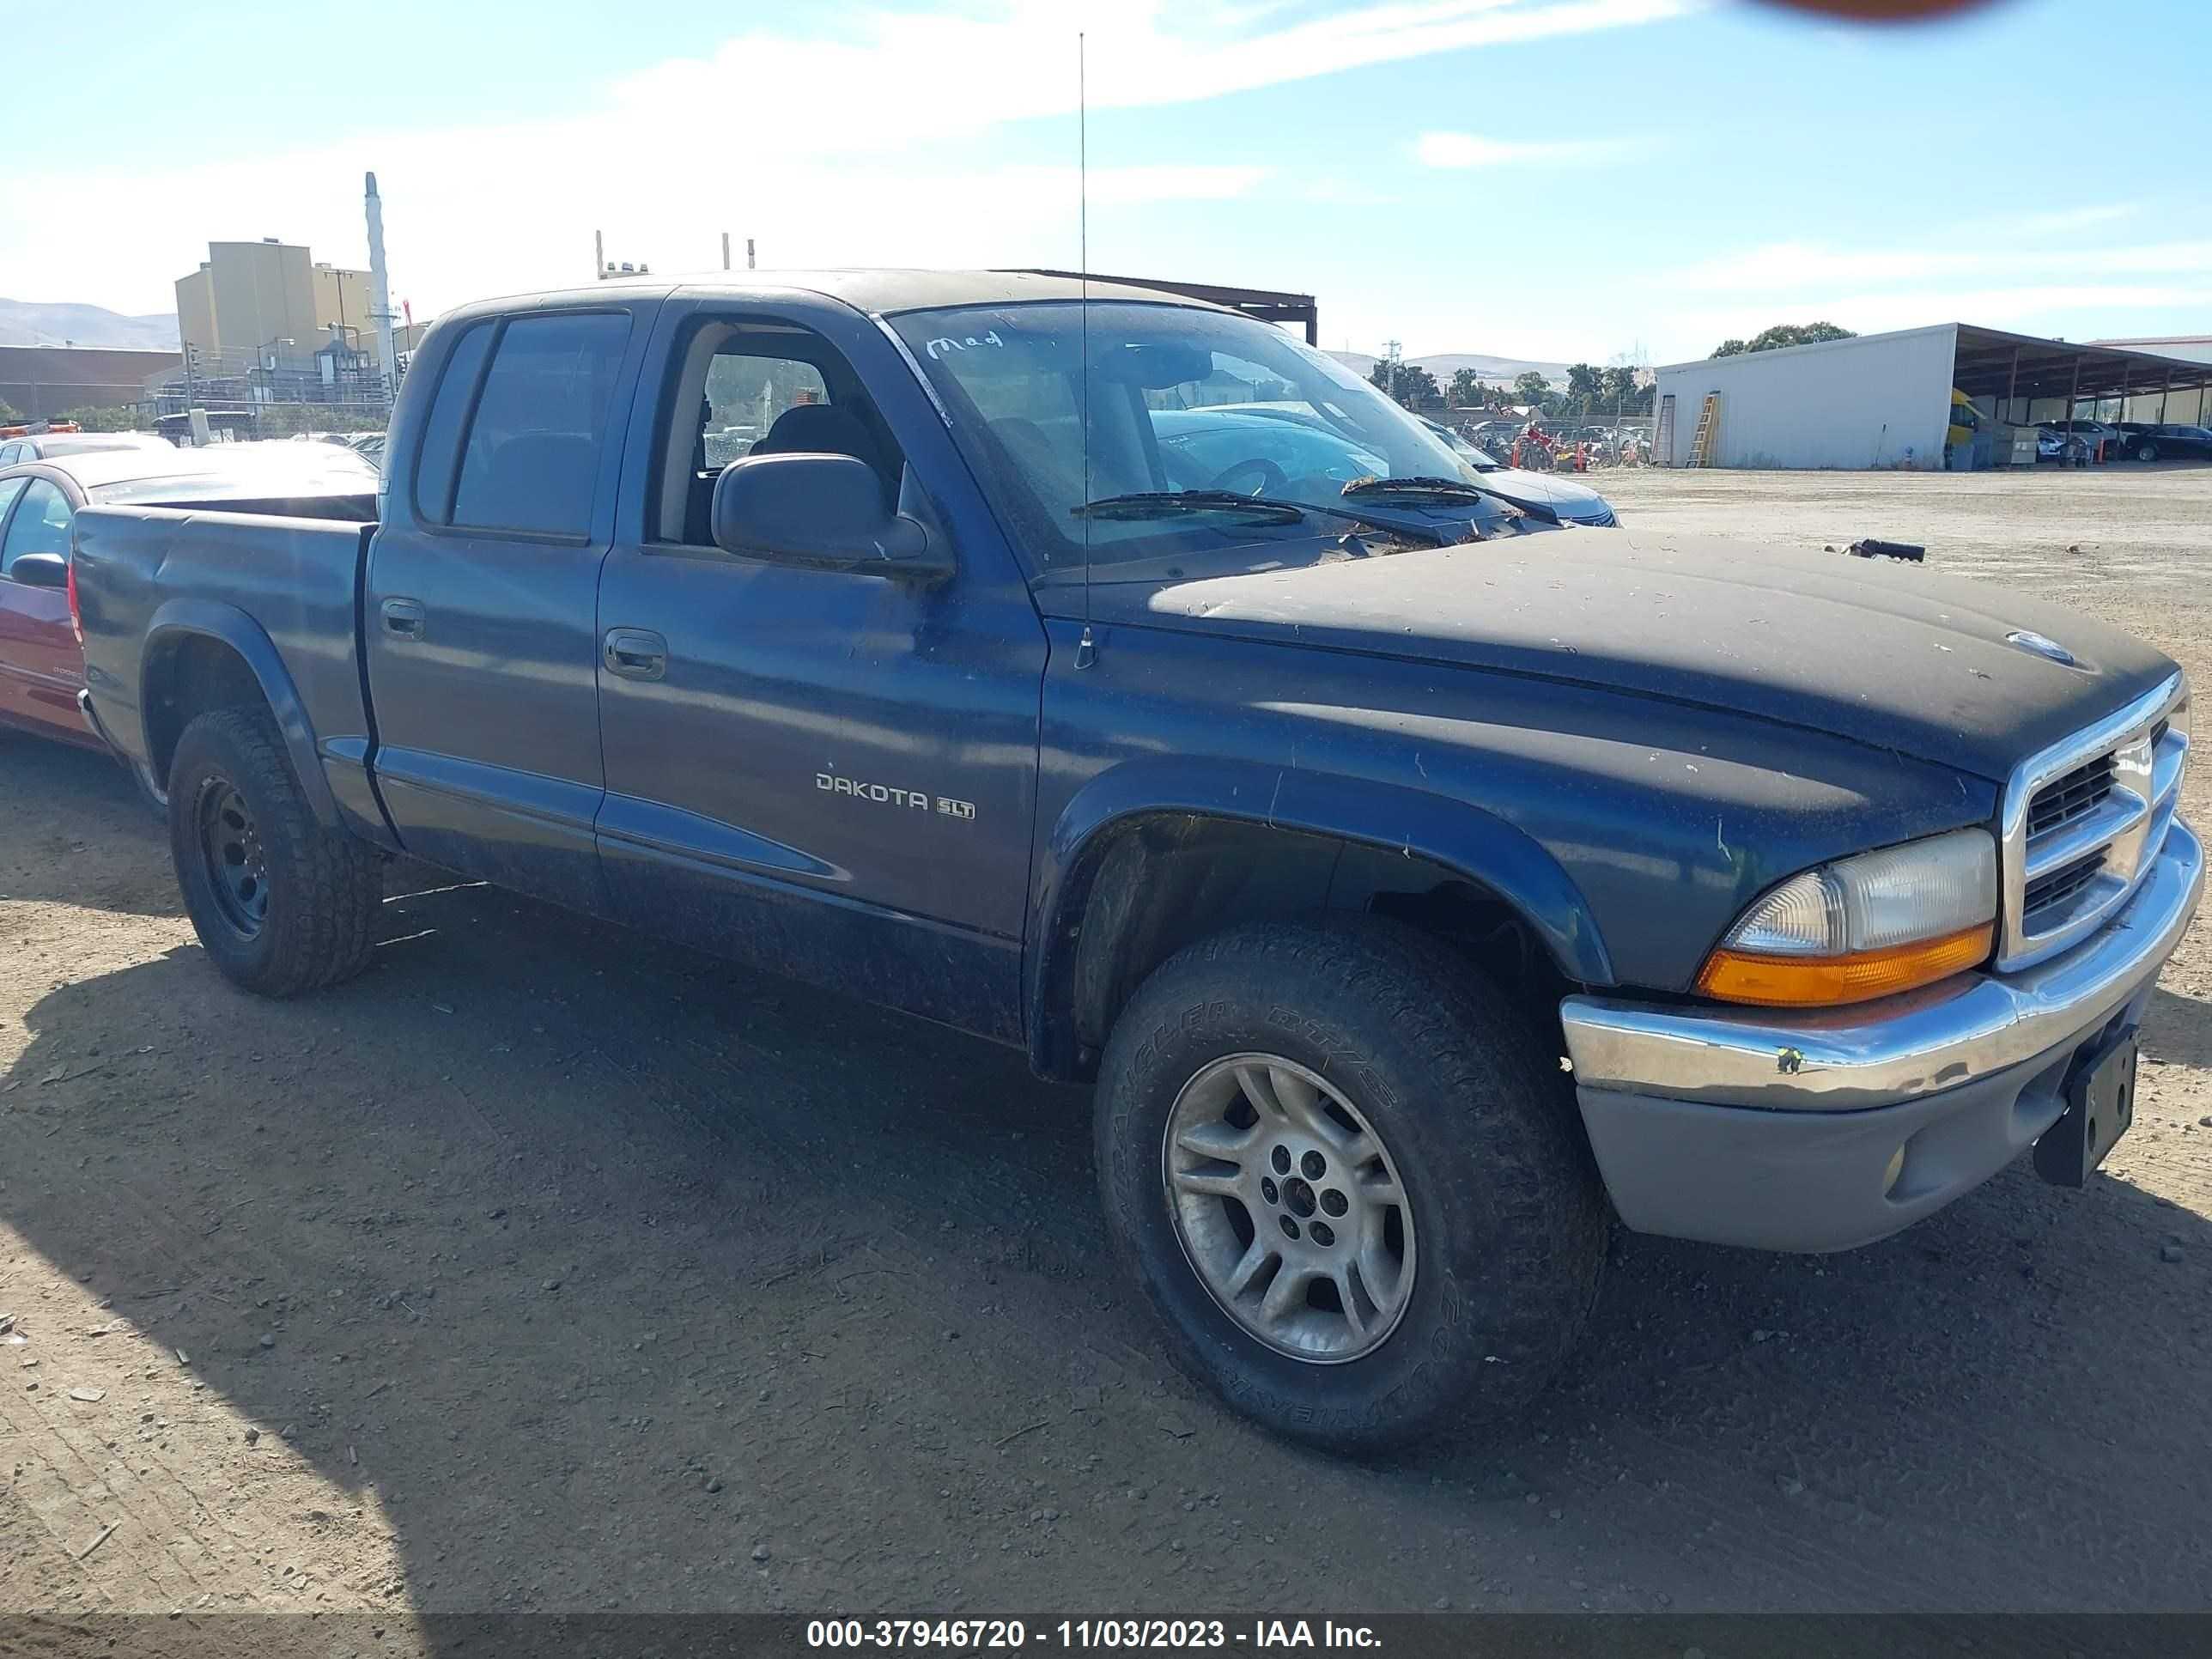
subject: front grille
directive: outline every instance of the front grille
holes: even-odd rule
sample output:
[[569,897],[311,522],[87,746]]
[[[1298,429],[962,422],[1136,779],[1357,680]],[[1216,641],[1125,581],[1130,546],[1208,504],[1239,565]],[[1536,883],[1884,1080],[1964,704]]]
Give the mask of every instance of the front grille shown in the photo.
[[2023,899],[2023,916],[2031,931],[2035,930],[2039,919],[2056,918],[2073,898],[2094,881],[2105,865],[2105,853],[2100,850],[2060,869],[2041,877],[2027,884]]
[[2030,801],[2027,831],[2032,839],[2087,816],[2110,795],[2113,786],[2114,760],[2109,753],[2087,763],[2039,789]]
[[2185,683],[2177,672],[2161,686],[2089,727],[2020,763],[2008,783],[1999,817],[2008,828],[2000,855],[2004,879],[1997,968],[2013,972],[2069,950],[2105,926],[2127,904],[2158,855],[2178,802],[2189,744]]

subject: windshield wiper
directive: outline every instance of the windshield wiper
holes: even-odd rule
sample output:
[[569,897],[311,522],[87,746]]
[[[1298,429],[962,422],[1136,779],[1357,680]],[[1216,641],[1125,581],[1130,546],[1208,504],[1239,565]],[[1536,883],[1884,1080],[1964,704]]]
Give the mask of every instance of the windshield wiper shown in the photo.
[[1072,515],[1109,520],[1135,520],[1186,513],[1257,510],[1270,522],[1291,523],[1312,515],[1344,521],[1395,535],[1416,537],[1440,547],[1458,539],[1439,526],[1425,523],[1409,523],[1387,514],[1230,491],[1198,489],[1133,493],[1103,498],[1071,509]]
[[1344,487],[1340,493],[1347,498],[1370,495],[1413,495],[1463,500],[1483,498],[1495,493],[1459,480],[1438,477],[1413,476],[1399,477],[1372,477],[1356,480]]
[[1231,510],[1253,512],[1274,522],[1297,522],[1310,510],[1301,504],[1220,490],[1136,492],[1101,498],[1071,509],[1072,515],[1109,520],[1137,520],[1186,513]]
[[1340,494],[1348,498],[1365,496],[1396,496],[1450,501],[1472,501],[1485,499],[1496,500],[1514,509],[1553,524],[1559,523],[1557,514],[1547,507],[1517,498],[1495,489],[1471,484],[1462,480],[1422,476],[1398,477],[1369,477],[1346,485]]

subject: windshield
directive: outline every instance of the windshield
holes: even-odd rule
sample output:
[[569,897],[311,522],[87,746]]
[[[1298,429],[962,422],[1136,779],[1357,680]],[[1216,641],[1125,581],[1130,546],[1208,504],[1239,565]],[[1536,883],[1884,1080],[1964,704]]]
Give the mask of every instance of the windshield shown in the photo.
[[1342,520],[1237,510],[1233,504],[1174,512],[1084,513],[1085,503],[1168,492],[1212,491],[1340,510],[1346,485],[1370,477],[1480,481],[1451,447],[1348,368],[1276,329],[1236,315],[1166,304],[1102,301],[1088,307],[1089,450],[1084,446],[1085,307],[1073,301],[913,312],[890,319],[940,394],[996,505],[1015,528],[1033,576],[1081,568],[1086,550],[1093,568],[1341,536]]
[[1422,424],[1432,431],[1450,447],[1463,465],[1474,468],[1478,474],[1504,470],[1501,463],[1454,429],[1437,422],[1424,420]]

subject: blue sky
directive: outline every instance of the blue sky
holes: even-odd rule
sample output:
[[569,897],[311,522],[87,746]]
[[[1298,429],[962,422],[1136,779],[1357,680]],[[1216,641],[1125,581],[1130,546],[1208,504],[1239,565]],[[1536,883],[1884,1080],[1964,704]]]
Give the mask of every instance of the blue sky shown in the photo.
[[1853,31],[1741,0],[979,0],[871,5],[381,2],[366,11],[245,1],[191,11],[133,3],[35,9],[10,32],[70,75],[9,77],[9,163],[0,170],[0,295],[161,312],[209,240],[283,236],[343,264],[364,264],[360,172],[381,177],[395,289],[422,315],[479,295],[586,278],[595,228],[614,256],[675,271],[717,263],[720,231],[759,238],[763,264],[1076,263],[1075,31],[1089,36],[1091,266],[1098,270],[1311,289],[1328,346],[1657,362],[1703,355],[1723,336],[1820,316],[1867,331],[1956,318],[2076,338],[2212,331],[2212,181],[2201,78],[2212,57],[2212,8],[2197,0],[2003,0],[1944,26]]

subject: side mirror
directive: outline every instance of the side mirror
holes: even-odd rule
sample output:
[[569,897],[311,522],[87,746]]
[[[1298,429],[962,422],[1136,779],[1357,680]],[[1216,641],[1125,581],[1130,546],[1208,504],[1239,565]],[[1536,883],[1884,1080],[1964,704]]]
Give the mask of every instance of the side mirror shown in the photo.
[[848,455],[802,453],[745,456],[724,467],[716,482],[710,511],[714,538],[720,548],[741,556],[922,580],[940,580],[953,574],[952,560],[915,518],[884,508],[881,480],[866,463]]
[[24,586],[62,590],[67,586],[68,568],[66,560],[62,555],[33,552],[18,556],[8,574]]

